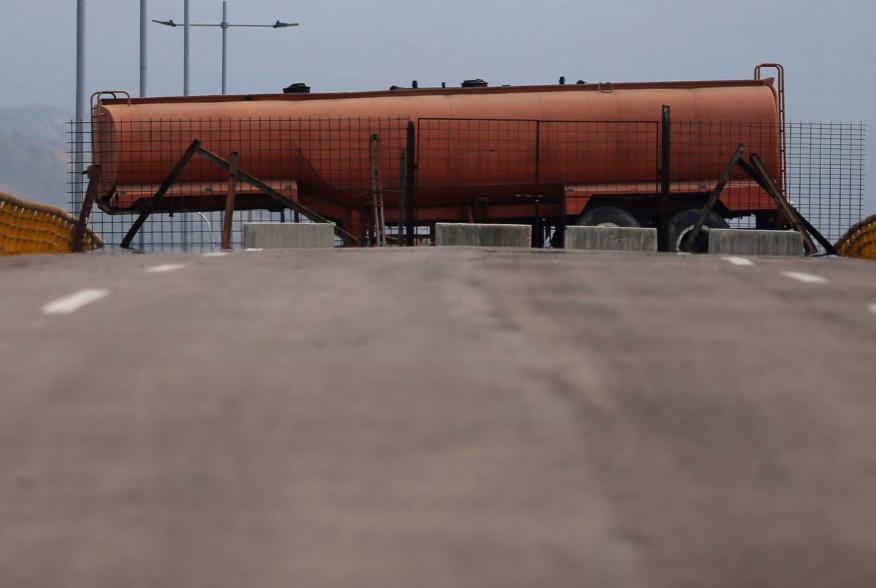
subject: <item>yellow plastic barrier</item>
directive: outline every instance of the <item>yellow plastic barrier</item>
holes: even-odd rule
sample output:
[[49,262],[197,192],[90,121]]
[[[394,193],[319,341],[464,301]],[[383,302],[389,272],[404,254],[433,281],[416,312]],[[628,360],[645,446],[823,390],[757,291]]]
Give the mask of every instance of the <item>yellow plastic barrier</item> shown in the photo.
[[841,240],[837,244],[837,251],[840,256],[862,258],[876,260],[876,214],[865,219],[851,228]]
[[[77,220],[73,216],[59,208],[25,200],[0,192],[0,255],[34,254],[39,253],[68,253],[72,251],[71,243]],[[86,230],[84,242],[85,251],[103,247],[103,241],[90,230]]]

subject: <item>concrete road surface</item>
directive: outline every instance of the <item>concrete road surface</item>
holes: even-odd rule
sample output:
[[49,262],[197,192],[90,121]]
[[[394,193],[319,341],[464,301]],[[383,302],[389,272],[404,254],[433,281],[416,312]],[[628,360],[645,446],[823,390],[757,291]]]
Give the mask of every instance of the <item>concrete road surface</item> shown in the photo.
[[863,588],[876,583],[876,264],[846,260],[757,259],[461,249],[240,252],[215,258],[198,255],[26,257],[0,260],[0,584],[3,588],[518,587],[772,587]]

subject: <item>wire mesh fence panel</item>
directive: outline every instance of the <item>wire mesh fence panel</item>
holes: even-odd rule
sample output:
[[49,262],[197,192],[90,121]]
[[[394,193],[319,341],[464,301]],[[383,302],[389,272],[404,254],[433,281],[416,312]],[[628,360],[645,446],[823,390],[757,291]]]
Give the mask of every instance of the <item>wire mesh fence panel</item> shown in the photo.
[[536,164],[536,153],[535,146],[537,127],[537,121],[518,120],[465,119],[419,119],[419,168],[418,187],[465,187],[513,185],[529,184],[535,176]]
[[640,121],[540,121],[539,126],[539,171],[538,182],[543,193],[552,194],[560,193],[564,196],[567,210],[582,212],[591,200],[611,200],[618,197],[651,197],[659,191],[659,149],[660,141],[659,126],[656,122]]
[[[240,170],[254,177],[288,200],[317,199],[347,207],[364,206],[371,197],[371,137],[379,137],[382,183],[384,190],[399,192],[402,184],[401,152],[405,148],[407,119],[346,118],[342,119],[279,119],[113,120],[97,117],[83,135],[86,165],[100,164],[99,203],[102,210],[94,212],[90,224],[111,245],[118,245],[138,213],[150,210],[160,201],[153,198],[193,141],[197,140],[204,149],[227,161],[233,152],[239,154]],[[147,220],[133,244],[152,249],[196,249],[219,245],[229,178],[228,170],[196,154],[167,190],[156,213]],[[241,181],[236,184],[236,209],[232,235],[234,245],[239,245],[243,222],[307,221],[256,187]],[[82,181],[71,158],[71,209],[81,202]],[[75,126],[71,124],[70,140],[71,157],[78,145]]]
[[475,219],[488,208],[519,218],[544,216],[553,208],[554,222],[566,200],[582,210],[590,197],[626,194],[652,195],[656,192],[658,169],[658,124],[654,122],[608,121],[546,121],[519,119],[470,119],[432,118],[418,120],[417,179],[418,202],[422,206],[463,204],[470,208]]
[[864,213],[864,202],[866,155],[866,126],[862,123],[798,122],[788,124],[788,168],[787,175],[790,199],[803,215],[832,242],[836,242],[851,226],[860,221]]
[[[731,122],[678,122],[672,124],[672,191],[678,194],[701,192],[713,189],[716,180],[739,144],[744,144],[746,160],[756,154],[762,161],[765,168],[795,207],[830,241],[835,241],[863,215],[866,128],[862,123],[796,122],[787,124],[784,139],[776,123]],[[721,197],[722,211],[736,227],[752,227],[755,223],[753,213],[774,208],[770,195],[738,167]],[[783,139],[785,144],[784,158],[782,152]]]
[[[760,157],[765,167],[780,187],[783,181],[780,128],[778,124],[740,121],[719,122],[683,121],[673,123],[671,127],[671,151],[670,190],[678,199],[687,196],[712,194],[718,184],[738,147],[744,146],[744,158],[749,159],[753,155]],[[755,222],[751,215],[775,211],[776,204],[767,192],[738,166],[733,169],[729,182],[724,186],[716,211],[726,219],[737,219],[736,226],[746,226]]]
[[610,191],[626,191],[628,182],[643,182],[645,191],[654,192],[657,188],[657,176],[659,172],[659,139],[658,124],[654,122],[582,121],[540,121],[539,128],[540,179],[542,183],[555,184],[584,183],[603,186]]
[[[366,225],[372,190],[371,140],[378,138],[382,186],[388,207],[400,206],[405,183],[407,118],[116,120],[98,117],[79,134],[74,123],[70,125],[70,203],[74,213],[85,191],[85,181],[72,156],[81,143],[85,166],[100,164],[99,207],[91,216],[91,226],[109,245],[118,245],[138,214],[159,202],[153,197],[194,140],[224,161],[238,152],[241,170],[255,177],[284,199],[316,207],[325,218],[338,219],[352,211],[363,212]],[[477,208],[480,201],[503,204],[519,218],[547,216],[545,205],[556,207],[556,226],[603,202],[640,201],[636,214],[642,224],[654,224],[653,197],[661,192],[663,180],[662,130],[660,121],[557,121],[486,119],[422,118],[416,122],[416,217],[443,220],[441,211],[419,216],[425,209]],[[668,182],[673,205],[697,208],[715,187],[738,145],[745,145],[746,159],[757,153],[769,173],[812,224],[833,241],[863,215],[865,126],[857,123],[790,123],[783,140],[778,124],[740,121],[724,122],[677,121],[671,125]],[[133,246],[149,249],[201,249],[220,245],[229,170],[197,155],[169,187],[157,211],[147,220]],[[720,199],[719,212],[735,226],[753,226],[776,208],[768,193],[740,169],[735,170]],[[238,182],[232,243],[239,246],[244,222],[307,221],[255,186]]]

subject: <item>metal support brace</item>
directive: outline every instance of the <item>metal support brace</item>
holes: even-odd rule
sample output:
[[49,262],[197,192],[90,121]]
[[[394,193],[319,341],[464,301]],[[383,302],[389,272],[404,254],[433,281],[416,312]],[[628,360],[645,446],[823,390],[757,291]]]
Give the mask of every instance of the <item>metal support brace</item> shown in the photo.
[[413,122],[409,122],[407,127],[406,136],[406,148],[407,152],[406,159],[407,166],[405,188],[406,212],[407,212],[406,227],[407,244],[412,247],[415,243],[416,205],[416,128]]
[[78,220],[73,235],[71,249],[75,252],[84,252],[84,242],[87,225],[96,197],[101,175],[101,169],[99,165],[91,165],[86,172],[89,178],[89,182],[83,203],[82,204]]
[[222,245],[222,249],[227,250],[232,249],[231,236],[232,232],[235,203],[240,156],[238,152],[231,152],[229,159],[229,170],[228,185],[224,217],[223,222]]
[[[151,210],[145,211],[140,214],[122,241],[121,247],[128,249],[134,237],[157,206],[156,202],[164,198],[168,191],[191,160],[194,155],[198,154],[231,174],[232,163],[213,153],[202,146],[200,141],[196,139],[191,144],[152,198],[150,204]],[[235,175],[238,181],[242,181],[254,187],[283,206],[303,215],[318,223],[330,223],[328,219],[289,198],[266,184],[237,167]],[[346,231],[336,226],[334,232],[347,244],[356,244],[358,240]],[[225,245],[225,229],[223,225],[223,248]],[[228,200],[226,200],[226,211],[227,213]],[[226,218],[233,215],[226,214]]]
[[404,232],[406,215],[406,201],[407,169],[407,153],[406,149],[400,149],[400,172],[401,184],[399,193],[398,224],[398,246],[405,246],[406,240]]
[[688,233],[680,248],[683,251],[692,252],[697,239],[702,231],[705,222],[721,195],[726,185],[731,179],[733,171],[740,161],[745,150],[745,144],[740,144],[735,151],[716,186],[703,207],[699,218],[692,231]]
[[[751,166],[758,177],[752,176],[770,195],[776,203],[779,209],[789,222],[803,237],[804,245],[808,255],[817,254],[818,250],[808,232],[802,217],[787,200],[777,186],[767,170],[758,154],[751,154]],[[826,250],[830,253],[836,253],[833,245],[828,243]],[[818,233],[819,237],[825,242],[827,241]],[[811,229],[817,233],[814,228],[809,225]]]
[[823,246],[827,254],[832,255],[837,255],[838,253],[836,245],[827,240],[806,218],[801,215],[799,217],[802,224],[810,235]]
[[[170,173],[161,185],[156,193],[152,198],[150,202],[150,208],[153,210],[157,207],[156,202],[162,199],[176,181],[179,176],[189,163],[195,153],[200,147],[200,141],[194,140],[181,157]],[[141,213],[131,227],[121,242],[121,248],[129,249],[132,241],[134,237],[152,213],[150,209]]]
[[661,188],[658,205],[659,212],[658,225],[658,250],[663,251],[668,251],[668,232],[670,211],[671,185],[671,151],[672,147],[671,134],[671,107],[665,104],[662,109],[661,142]]
[[[239,181],[247,183],[285,207],[298,212],[317,223],[327,223],[331,222],[316,212],[289,198],[255,177],[242,170],[238,169],[237,176]],[[202,147],[199,142],[197,149],[199,154],[225,170],[230,170],[230,162]],[[359,241],[350,233],[335,225],[335,233],[347,244],[355,244]]]
[[769,173],[760,156],[756,154],[750,155],[751,163],[746,162],[742,157],[745,146],[740,144],[731,159],[721,178],[702,210],[699,220],[682,244],[682,249],[686,251],[692,251],[697,238],[701,232],[707,216],[717,202],[724,188],[731,178],[733,171],[737,166],[753,179],[775,202],[778,210],[797,231],[801,233],[806,251],[808,255],[813,255],[819,252],[811,237],[814,237],[822,246],[828,254],[836,254],[836,248],[796,210],[784,196]]

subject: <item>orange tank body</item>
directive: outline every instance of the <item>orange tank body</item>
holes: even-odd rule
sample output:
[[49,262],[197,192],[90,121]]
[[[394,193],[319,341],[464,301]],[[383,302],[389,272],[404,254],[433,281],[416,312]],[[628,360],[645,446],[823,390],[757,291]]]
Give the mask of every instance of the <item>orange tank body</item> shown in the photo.
[[[652,193],[660,171],[660,121],[663,104],[671,106],[673,131],[699,136],[679,137],[672,153],[672,180],[677,190],[691,182],[704,191],[716,180],[738,142],[762,156],[775,176],[780,179],[778,98],[771,79],[727,81],[598,84],[476,88],[416,89],[353,93],[118,99],[100,101],[93,109],[93,160],[102,165],[101,207],[114,213],[136,208],[149,198],[194,138],[223,158],[233,151],[239,152],[244,170],[344,223],[343,210],[362,208],[363,188],[370,189],[370,168],[362,134],[375,130],[342,121],[389,120],[397,147],[404,147],[404,129],[409,119],[417,128],[417,206],[424,209],[470,205],[474,197],[490,196],[496,204],[520,202],[519,194],[583,195],[581,200],[565,204],[570,215],[605,185],[607,192]],[[197,165],[186,171],[170,194],[205,195],[219,189],[226,175],[216,166]],[[729,209],[759,210],[773,208],[763,193],[735,203],[732,188],[722,199]],[[401,168],[396,162],[384,162],[384,186],[398,186]],[[487,119],[504,123],[468,123],[461,129],[456,119]],[[563,121],[602,121],[601,133],[593,133],[594,125]],[[442,220],[440,211],[424,214],[426,220]],[[701,147],[721,141],[721,151]],[[327,121],[317,127],[294,121]],[[212,201],[202,208],[217,208]]]

